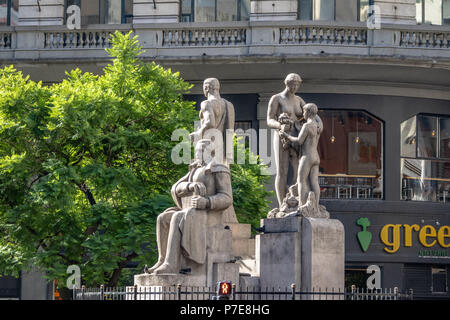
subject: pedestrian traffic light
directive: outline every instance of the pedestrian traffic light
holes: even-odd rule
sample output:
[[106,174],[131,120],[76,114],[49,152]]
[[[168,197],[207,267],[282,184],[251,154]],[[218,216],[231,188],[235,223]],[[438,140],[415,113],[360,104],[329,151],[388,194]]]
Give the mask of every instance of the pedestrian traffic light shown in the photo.
[[219,281],[217,285],[217,295],[221,301],[222,300],[229,299],[232,289],[231,282],[227,281]]

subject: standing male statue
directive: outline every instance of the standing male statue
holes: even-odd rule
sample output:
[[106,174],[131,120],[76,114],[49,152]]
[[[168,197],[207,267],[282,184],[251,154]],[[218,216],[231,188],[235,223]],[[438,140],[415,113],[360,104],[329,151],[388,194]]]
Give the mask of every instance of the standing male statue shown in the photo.
[[[228,165],[233,162],[233,135],[235,123],[235,112],[233,104],[220,96],[220,84],[217,78],[209,78],[204,80],[203,87],[204,96],[208,99],[201,103],[201,107],[199,116],[201,125],[198,130],[190,134],[191,139],[195,144],[198,140],[206,138],[211,139],[216,139],[221,137],[220,141],[213,140],[215,151],[221,153],[222,157],[216,156],[216,160]],[[230,206],[224,214],[223,221],[230,223],[238,223],[233,206]]]
[[178,274],[182,265],[182,257],[186,260],[201,264],[206,262],[207,240],[208,225],[208,221],[216,221],[212,224],[221,225],[223,212],[233,204],[230,172],[227,165],[216,163],[212,155],[213,147],[211,140],[202,139],[195,145],[195,161],[191,164],[189,173],[174,184],[171,191],[173,199],[177,206],[166,210],[157,217],[157,240],[159,256],[158,262],[145,272],[155,274]]
[[270,99],[268,108],[267,121],[268,127],[276,130],[273,140],[273,144],[276,169],[277,169],[275,183],[275,188],[279,205],[280,207],[287,193],[288,188],[287,183],[289,163],[293,170],[293,181],[297,181],[297,171],[299,160],[300,149],[295,149],[288,143],[281,138],[279,132],[283,131],[293,136],[297,136],[300,130],[300,124],[302,113],[302,108],[305,104],[304,100],[295,94],[303,80],[298,74],[292,73],[286,77],[285,82],[286,87],[284,91],[275,95]]
[[199,115],[201,124],[200,128],[189,136],[194,143],[199,140],[204,138],[208,138],[215,133],[212,131],[208,134],[208,130],[217,130],[222,134],[222,141],[213,141],[214,144],[218,143],[223,146],[224,163],[230,163],[233,159],[233,147],[232,134],[227,135],[227,130],[234,130],[235,120],[235,112],[233,104],[220,96],[220,84],[217,78],[209,78],[204,80],[203,87],[204,96],[208,99],[201,103],[200,115]]

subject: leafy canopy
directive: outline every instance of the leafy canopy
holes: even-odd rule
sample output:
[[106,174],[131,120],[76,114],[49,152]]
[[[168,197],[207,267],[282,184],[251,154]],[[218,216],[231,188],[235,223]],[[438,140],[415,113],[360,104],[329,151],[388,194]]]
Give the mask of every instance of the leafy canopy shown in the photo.
[[[0,274],[18,275],[19,271],[34,266],[46,272],[49,279],[56,279],[63,287],[68,276],[66,272],[68,265],[77,264],[81,269],[83,283],[90,287],[104,284],[113,286],[118,283],[122,269],[131,261],[138,262],[140,266],[154,262],[156,253],[155,224],[157,215],[174,204],[168,192],[175,181],[185,174],[188,166],[175,166],[170,159],[170,152],[176,143],[171,141],[171,134],[176,129],[193,130],[193,122],[197,115],[193,103],[183,100],[183,95],[192,87],[176,74],[154,63],[143,63],[138,57],[143,52],[136,37],[116,32],[112,38],[112,48],[107,50],[113,59],[100,76],[75,69],[67,73],[67,78],[60,83],[48,86],[32,81],[11,66],[0,70],[0,231]],[[259,165],[236,166],[232,166],[236,210],[245,222],[255,222],[268,208],[262,183],[266,180],[259,175]]]

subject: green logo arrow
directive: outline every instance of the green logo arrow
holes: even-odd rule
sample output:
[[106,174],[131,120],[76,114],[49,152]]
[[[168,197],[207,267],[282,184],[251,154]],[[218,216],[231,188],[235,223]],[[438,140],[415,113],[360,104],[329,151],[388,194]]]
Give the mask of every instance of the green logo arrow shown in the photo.
[[357,237],[358,239],[363,252],[366,252],[368,249],[372,239],[372,233],[366,230],[366,228],[370,226],[370,222],[368,218],[360,218],[357,220],[357,224],[361,226],[363,229],[363,231],[358,232]]

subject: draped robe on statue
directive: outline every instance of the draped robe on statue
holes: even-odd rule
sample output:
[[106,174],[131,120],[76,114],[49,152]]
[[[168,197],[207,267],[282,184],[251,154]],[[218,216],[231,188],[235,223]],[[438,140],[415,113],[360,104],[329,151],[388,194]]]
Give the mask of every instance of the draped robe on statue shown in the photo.
[[[231,180],[229,168],[225,165],[219,164],[212,162],[203,166],[199,160],[190,165],[190,172],[174,184],[171,190],[173,199],[177,206],[167,209],[163,214],[170,220],[173,214],[181,211],[185,212],[179,224],[179,229],[181,233],[181,248],[184,256],[189,259],[197,263],[201,264],[205,263],[207,244],[207,228],[212,225],[208,225],[208,215],[218,216],[217,223],[221,223],[222,215],[226,209],[232,205],[232,195]],[[205,197],[209,199],[210,206],[206,209],[202,210],[192,208],[191,203],[191,199],[194,194],[189,189],[189,182],[200,182],[204,184],[206,188],[206,193]]]

